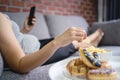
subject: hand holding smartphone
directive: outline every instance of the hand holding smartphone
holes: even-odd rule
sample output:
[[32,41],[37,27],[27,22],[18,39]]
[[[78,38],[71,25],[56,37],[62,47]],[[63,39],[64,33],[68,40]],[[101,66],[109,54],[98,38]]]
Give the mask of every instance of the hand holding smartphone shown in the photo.
[[35,11],[36,7],[34,6],[32,7],[31,7],[28,19],[28,25],[33,25],[32,22],[32,20],[35,16]]

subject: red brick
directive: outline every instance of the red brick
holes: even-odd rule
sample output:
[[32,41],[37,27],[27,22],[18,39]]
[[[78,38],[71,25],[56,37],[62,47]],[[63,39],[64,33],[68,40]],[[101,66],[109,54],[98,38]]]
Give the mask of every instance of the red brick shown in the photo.
[[79,5],[79,1],[78,0],[74,0],[73,3],[77,5],[78,3]]
[[46,6],[51,5],[52,5],[52,2],[48,0],[44,0],[43,4],[44,2],[44,5],[48,5]]
[[83,10],[88,10],[89,7],[85,6],[84,8],[83,6]]
[[96,10],[94,8],[90,7],[88,7],[88,10],[92,11]]
[[63,15],[59,12],[56,12],[53,14],[58,15]]
[[86,4],[84,3],[86,2],[81,1],[83,2],[80,2],[80,4],[81,6]]
[[10,0],[0,0],[0,4],[4,4],[9,5],[10,4]]
[[2,12],[7,11],[6,7],[4,6],[0,6],[0,11]]
[[80,14],[85,14],[85,11],[80,11]]
[[91,11],[86,11],[87,16],[88,15],[91,15]]
[[71,0],[66,0],[67,3],[73,1]]
[[42,3],[42,0],[33,0],[33,2]]
[[90,2],[86,2],[87,7],[88,6],[92,6],[92,3]]
[[23,7],[24,6],[24,2],[21,2],[14,0],[13,3],[14,6],[18,6]]
[[49,5],[48,10],[56,10],[56,7],[54,6],[50,6]]
[[68,16],[70,14],[66,13],[61,14],[64,16]]
[[71,10],[72,9],[76,9],[77,8],[76,5],[72,5],[74,4],[70,5]]
[[69,7],[69,4],[63,4],[62,7],[67,8]]
[[88,19],[88,16],[87,15],[83,15],[84,18],[87,19]]
[[8,10],[10,12],[20,12],[20,8],[9,7]]
[[38,9],[42,9],[46,10],[47,8],[48,7],[42,4],[40,5],[38,5]]
[[29,9],[24,8],[23,7],[22,12],[29,12],[31,10]]
[[93,19],[93,15],[90,15],[89,18],[90,19],[92,20]]
[[28,6],[26,7],[31,7],[36,5],[33,3],[28,3],[24,5]]
[[59,7],[63,6],[61,5],[63,4],[59,1],[60,2],[54,2],[54,6]]
[[66,10],[63,8],[57,8],[58,11],[63,12]]
[[97,11],[92,11],[91,13],[92,15],[96,15],[97,13]]
[[81,6],[79,5],[76,7],[79,9],[81,9]]
[[50,11],[45,11],[45,14],[52,14],[52,12]]
[[[63,15],[74,15],[72,16],[77,15],[82,16],[87,20],[89,24],[91,24],[95,21],[97,21],[97,0],[4,0],[0,0],[1,1],[0,4],[1,6],[1,4],[5,6],[2,6],[0,7],[1,11],[4,10],[6,11],[7,9],[5,8],[8,8],[8,11],[16,12],[20,11],[18,12],[22,11],[23,12],[28,12],[30,9],[30,7],[35,5],[37,6],[37,10],[36,11],[44,14],[48,14]],[[11,3],[12,2],[14,3]]]
[[70,9],[66,9],[65,12],[71,13],[74,12]]
[[87,19],[87,22],[90,23],[91,21],[91,19]]
[[43,10],[36,10],[36,12],[43,13],[44,13]]
[[73,10],[74,13],[80,14],[80,10]]
[[72,15],[75,16],[81,15],[77,13],[73,13]]
[[31,0],[17,0],[19,1],[23,1],[21,2],[27,3],[27,2],[31,3]]
[[60,1],[65,3],[67,0],[60,0]]

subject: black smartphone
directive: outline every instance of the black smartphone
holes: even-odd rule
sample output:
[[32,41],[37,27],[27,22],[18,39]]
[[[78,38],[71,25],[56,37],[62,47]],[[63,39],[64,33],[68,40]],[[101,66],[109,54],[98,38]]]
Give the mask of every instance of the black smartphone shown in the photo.
[[32,20],[35,16],[35,11],[36,7],[34,6],[32,7],[31,7],[28,19],[28,25],[33,25],[32,22]]

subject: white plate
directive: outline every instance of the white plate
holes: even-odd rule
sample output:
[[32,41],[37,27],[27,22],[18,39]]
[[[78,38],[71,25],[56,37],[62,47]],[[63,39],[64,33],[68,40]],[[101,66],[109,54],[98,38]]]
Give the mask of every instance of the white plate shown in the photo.
[[[75,58],[79,58],[77,57],[70,57],[70,58],[63,60],[54,64],[49,70],[49,75],[51,80],[87,80],[85,79],[79,78],[79,79],[75,77],[70,75],[66,70],[66,66],[69,61]],[[120,56],[113,56],[109,63],[113,66],[114,70],[115,68],[118,73],[119,79],[117,80],[120,80]]]

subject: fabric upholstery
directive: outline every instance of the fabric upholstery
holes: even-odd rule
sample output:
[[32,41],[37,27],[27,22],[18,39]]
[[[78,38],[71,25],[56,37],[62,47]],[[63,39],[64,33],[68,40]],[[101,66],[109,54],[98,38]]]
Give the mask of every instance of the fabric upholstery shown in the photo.
[[79,16],[64,16],[50,15],[45,15],[46,20],[49,30],[51,37],[55,37],[59,35],[69,28],[70,27],[74,27],[72,26],[84,28],[87,32],[88,26],[88,24],[85,19]]
[[0,80],[51,80],[49,76],[49,72],[48,74],[49,70],[49,68],[54,64],[50,64],[45,66],[40,66],[34,69],[28,73],[24,74],[15,73],[15,72],[8,70],[10,71],[4,71],[2,75]]
[[120,18],[119,20],[115,20],[106,22],[98,23],[94,23],[90,29],[90,33],[94,32],[97,28],[101,28],[103,30],[104,34],[104,35],[100,43],[100,45],[107,45],[116,46],[120,46]]
[[[43,15],[39,13],[36,13],[35,15],[37,19],[37,21],[34,28],[33,29],[29,34],[35,35],[38,39],[43,39],[50,38],[49,32],[47,26]],[[16,22],[17,22],[17,23],[19,26],[21,30],[23,27],[23,26],[25,19],[29,14],[30,13],[24,12],[18,12],[20,13],[13,12],[15,13],[11,12],[7,12],[4,14],[7,14],[10,18]]]
[[1,52],[0,55],[0,77],[3,71],[3,64],[4,66],[2,55],[1,57]]

